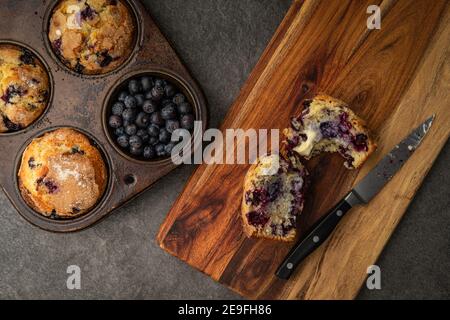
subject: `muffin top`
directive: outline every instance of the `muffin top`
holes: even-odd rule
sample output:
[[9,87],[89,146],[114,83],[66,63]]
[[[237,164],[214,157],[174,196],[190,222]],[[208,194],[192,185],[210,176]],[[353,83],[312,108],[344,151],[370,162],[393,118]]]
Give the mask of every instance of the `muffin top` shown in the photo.
[[132,17],[127,6],[121,0],[63,0],[55,7],[50,21],[49,38],[54,51],[68,67],[80,74],[101,74],[113,70],[122,64],[128,57],[132,50],[134,35],[134,25]]
[[71,218],[87,212],[95,205],[102,196],[106,187],[107,173],[105,164],[99,151],[86,136],[77,131],[67,128],[62,128],[48,133],[32,141],[23,153],[21,165],[18,173],[20,190],[25,201],[35,210],[45,216],[55,215],[65,218]]
[[38,118],[43,112],[47,106],[49,94],[49,80],[47,72],[42,64],[33,53],[26,49],[14,45],[4,44],[0,46],[0,133],[15,131],[22,129],[28,126]]

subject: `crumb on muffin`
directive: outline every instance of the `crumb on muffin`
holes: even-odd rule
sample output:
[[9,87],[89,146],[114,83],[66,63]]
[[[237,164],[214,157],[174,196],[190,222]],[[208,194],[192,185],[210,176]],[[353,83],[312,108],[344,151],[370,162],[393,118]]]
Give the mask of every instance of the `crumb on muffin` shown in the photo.
[[107,169],[100,152],[83,133],[67,128],[61,128],[47,133],[40,137],[33,140],[24,151],[20,168],[18,174],[20,191],[24,199],[34,210],[47,217],[73,218],[89,211],[101,198],[106,188],[107,176]]
[[50,92],[49,89],[49,77],[44,67],[37,57],[32,52],[25,48],[14,45],[6,44],[0,44],[0,133],[17,131],[27,127],[34,122],[37,118],[41,116],[47,106]]
[[62,0],[55,8],[51,17],[48,37],[54,51],[66,66],[80,74],[102,74],[115,69],[127,59],[132,50],[135,28],[133,19],[129,9],[121,0]]

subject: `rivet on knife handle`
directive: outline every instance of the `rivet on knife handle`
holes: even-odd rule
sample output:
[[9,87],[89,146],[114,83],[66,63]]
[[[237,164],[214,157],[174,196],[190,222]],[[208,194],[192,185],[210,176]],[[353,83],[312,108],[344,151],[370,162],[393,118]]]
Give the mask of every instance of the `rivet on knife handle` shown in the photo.
[[333,231],[346,212],[351,209],[353,205],[360,203],[357,197],[350,192],[345,198],[328,213],[306,238],[305,238],[292,250],[276,272],[276,276],[282,279],[288,279],[301,261],[324,242]]

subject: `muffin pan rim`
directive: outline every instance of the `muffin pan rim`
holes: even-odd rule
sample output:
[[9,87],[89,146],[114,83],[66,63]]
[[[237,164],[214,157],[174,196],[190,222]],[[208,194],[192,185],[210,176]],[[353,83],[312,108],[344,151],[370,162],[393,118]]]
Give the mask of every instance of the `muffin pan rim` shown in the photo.
[[48,5],[47,3],[44,15],[42,19],[42,39],[46,50],[48,54],[61,70],[63,70],[73,76],[85,79],[95,79],[93,80],[104,78],[118,73],[128,66],[138,53],[141,47],[144,31],[143,20],[139,11],[136,7],[136,4],[131,0],[121,0],[128,8],[132,17],[133,23],[135,28],[134,32],[136,33],[133,40],[133,48],[129,53],[127,58],[117,67],[105,73],[93,74],[86,74],[78,73],[73,70],[62,62],[60,58],[56,54],[53,49],[48,34],[50,25],[50,21],[54,10],[61,0],[52,0]]
[[0,139],[3,137],[8,137],[24,133],[33,129],[39,122],[43,120],[51,108],[53,103],[54,89],[55,87],[53,75],[49,66],[46,61],[35,49],[28,45],[16,40],[13,40],[0,38],[0,47],[3,45],[7,45],[19,48],[24,48],[32,52],[34,56],[38,59],[44,68],[46,73],[48,77],[48,81],[49,85],[48,89],[50,93],[47,103],[42,113],[31,123],[27,126],[19,130],[14,131],[0,132]]
[[[152,160],[142,160],[134,157],[126,153],[126,151],[120,148],[113,139],[113,135],[108,126],[108,117],[110,114],[110,109],[112,106],[112,99],[120,89],[124,87],[125,83],[130,80],[141,76],[148,75],[152,76],[157,75],[169,78],[169,81],[174,81],[177,87],[182,86],[184,90],[180,89],[182,91],[187,93],[189,102],[192,104],[194,111],[195,121],[202,121],[202,131],[206,130],[207,122],[206,102],[198,87],[191,86],[181,75],[172,70],[160,67],[153,67],[151,68],[146,68],[143,70],[137,70],[126,73],[121,77],[109,88],[102,105],[102,127],[109,143],[115,150],[120,155],[128,161],[147,166],[162,165],[171,163],[172,161],[170,156],[164,158]],[[194,130],[191,133],[192,137],[191,142],[191,154],[193,154],[195,149],[199,146],[195,145]]]
[[[98,220],[103,216],[96,217],[101,209],[104,207],[111,194],[114,187],[113,180],[113,163],[103,146],[99,143],[93,134],[84,129],[73,126],[65,125],[56,125],[41,130],[31,137],[28,138],[21,146],[17,155],[16,153],[12,180],[13,179],[15,187],[16,195],[19,199],[24,207],[28,208],[27,213],[19,212],[27,221],[39,227],[43,228],[41,224],[35,223],[35,221],[40,221],[46,224],[54,224],[58,226],[58,228],[65,227],[70,228],[72,224],[77,224],[86,220],[96,218],[94,221]],[[43,136],[46,134],[64,128],[71,129],[82,134],[88,138],[91,143],[100,153],[104,162],[107,173],[107,178],[105,190],[100,198],[93,207],[89,209],[86,213],[80,215],[72,218],[68,218],[54,219],[47,217],[33,209],[26,201],[23,197],[20,188],[20,179],[18,175],[22,162],[22,158],[24,153],[27,148],[34,140]],[[55,232],[60,230],[51,230]]]

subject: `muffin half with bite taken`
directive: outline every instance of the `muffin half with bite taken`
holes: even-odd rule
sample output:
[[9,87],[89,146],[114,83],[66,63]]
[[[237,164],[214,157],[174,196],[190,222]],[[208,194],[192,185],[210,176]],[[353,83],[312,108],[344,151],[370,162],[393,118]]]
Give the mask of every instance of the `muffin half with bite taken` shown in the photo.
[[292,161],[296,161],[294,155],[301,156],[308,160],[313,157],[323,152],[337,152],[346,159],[345,166],[349,169],[360,168],[376,148],[376,143],[371,137],[367,128],[363,120],[354,113],[344,102],[326,95],[319,95],[310,100],[305,100],[303,104],[304,109],[299,116],[293,118],[291,122],[291,126],[283,131],[283,139],[281,147],[283,155]]
[[255,164],[252,165],[248,171],[245,178],[241,212],[245,234],[249,236],[285,241],[291,241],[295,239],[297,219],[303,210],[305,190],[308,184],[308,174],[305,168],[298,161],[294,167],[292,164],[276,154],[260,157]]
[[43,65],[39,60],[32,52],[25,48],[9,44],[0,44],[0,133],[11,132],[17,131],[26,128],[41,116],[47,106],[50,94],[49,83],[49,77]]
[[135,25],[130,10],[123,0],[61,0],[54,9],[51,17],[48,37],[54,52],[66,66],[80,74],[102,74],[113,70],[120,66],[129,56],[133,48]]
[[29,206],[42,215],[54,218],[73,218],[89,212],[103,196],[107,183],[107,169],[101,153],[84,134],[69,128],[61,128],[47,133],[40,137],[33,140],[24,151],[18,175],[19,187],[23,198]]

